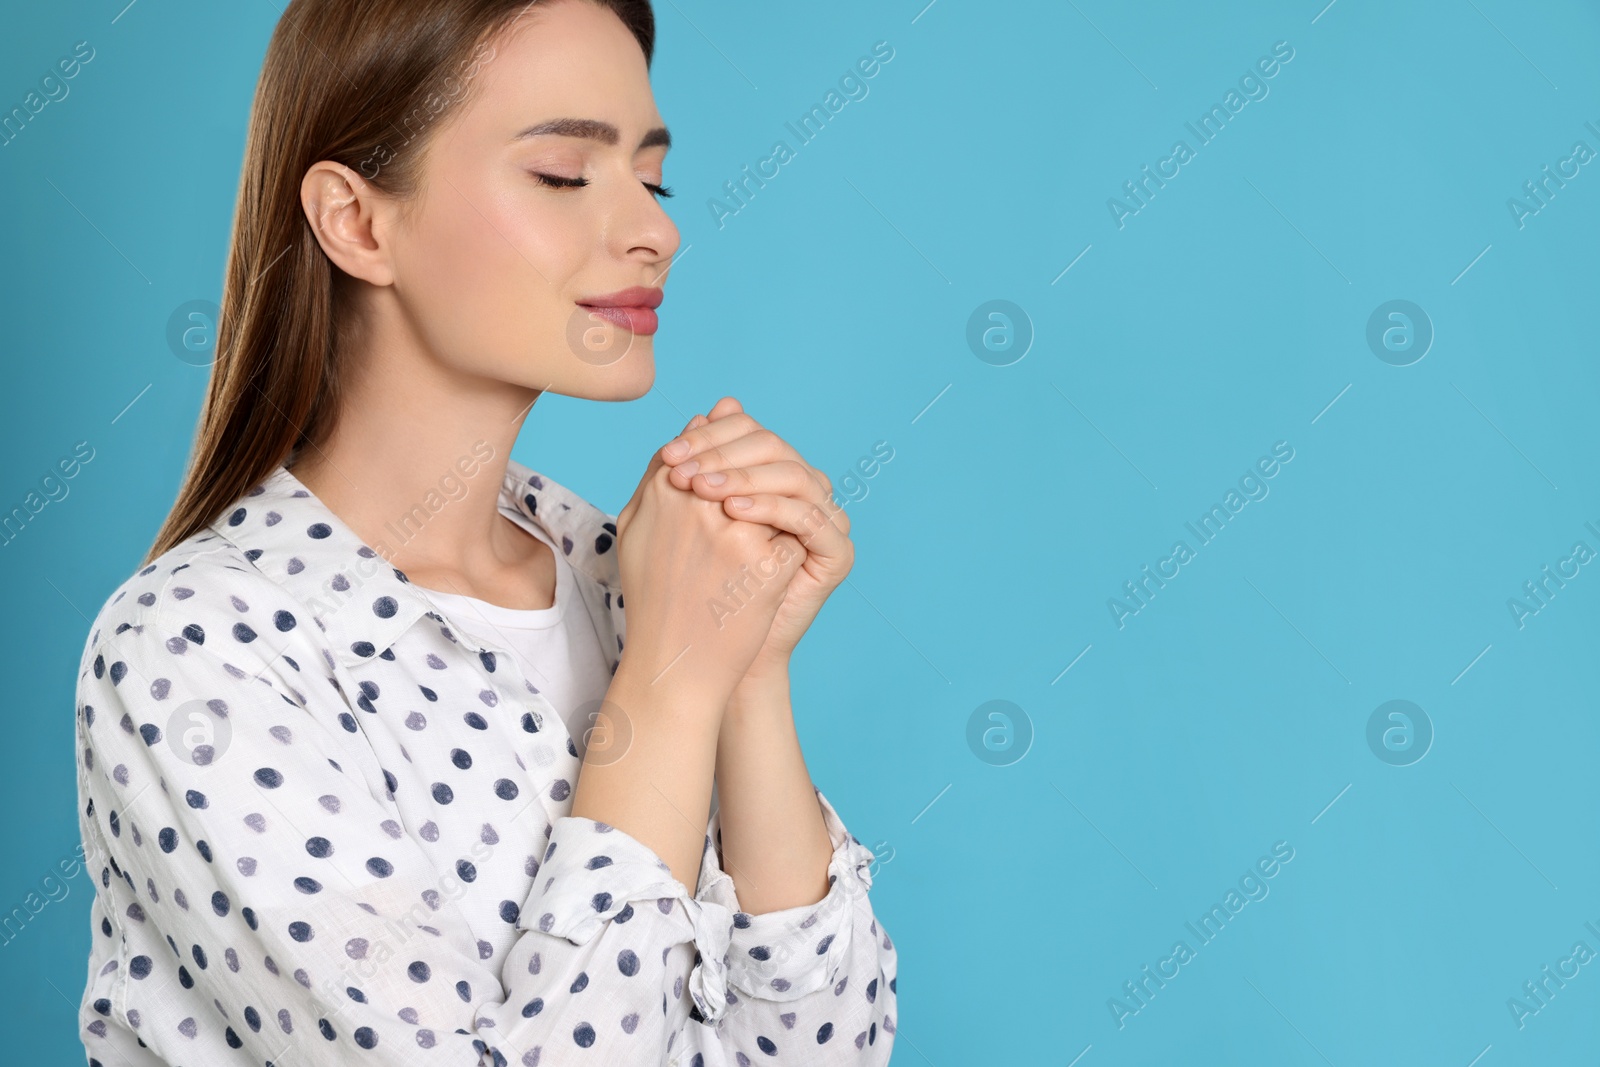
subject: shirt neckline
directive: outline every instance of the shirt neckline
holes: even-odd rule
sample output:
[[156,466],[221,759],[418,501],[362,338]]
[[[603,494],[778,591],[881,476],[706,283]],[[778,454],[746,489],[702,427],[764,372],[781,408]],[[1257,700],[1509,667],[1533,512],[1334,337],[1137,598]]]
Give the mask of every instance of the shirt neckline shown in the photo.
[[525,519],[520,512],[502,505],[500,510],[506,517],[550,547],[554,558],[556,577],[553,604],[548,608],[520,609],[497,605],[482,599],[413,584],[415,588],[437,606],[455,614],[460,625],[475,632],[485,626],[492,630],[538,631],[552,628],[562,622],[571,601],[573,576],[566,558],[540,526]]
[[[218,539],[211,552],[226,545],[243,554],[245,562],[298,597],[313,623],[326,634],[332,663],[349,668],[387,652],[403,632],[432,612],[432,602],[397,569],[388,564],[382,539],[368,546],[285,466],[281,464],[212,523],[197,543]],[[500,501],[543,529],[559,546],[570,567],[598,583],[611,634],[604,637],[611,668],[615,671],[626,636],[617,554],[615,518],[556,481],[507,456]],[[160,618],[168,600],[158,600],[156,623],[178,632],[182,623]]]

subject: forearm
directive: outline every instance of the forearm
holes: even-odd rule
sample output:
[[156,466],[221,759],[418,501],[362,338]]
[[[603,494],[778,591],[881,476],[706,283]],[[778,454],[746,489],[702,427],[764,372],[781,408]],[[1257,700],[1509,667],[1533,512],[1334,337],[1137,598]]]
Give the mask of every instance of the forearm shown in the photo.
[[729,699],[717,739],[715,758],[723,868],[733,880],[743,912],[757,914],[816,903],[828,893],[828,866],[833,849],[797,737],[791,704],[787,669],[741,683]]
[[655,851],[692,895],[695,891],[705,841],[717,747],[718,719],[709,699],[687,689],[648,684],[627,672],[626,661],[613,680],[589,737],[570,814],[594,819],[622,829]]

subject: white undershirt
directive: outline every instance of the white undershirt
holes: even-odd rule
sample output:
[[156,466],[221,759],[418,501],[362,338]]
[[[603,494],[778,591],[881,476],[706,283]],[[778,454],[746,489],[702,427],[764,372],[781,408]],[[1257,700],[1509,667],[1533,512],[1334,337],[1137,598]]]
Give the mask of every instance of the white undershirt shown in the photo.
[[556,566],[554,605],[543,609],[513,609],[472,597],[429,589],[425,593],[461,635],[489,647],[510,649],[526,677],[563,717],[581,760],[585,753],[585,739],[612,677],[602,652],[600,637],[575,584],[588,579],[574,571],[565,556],[543,529],[512,514],[507,517],[551,547]]

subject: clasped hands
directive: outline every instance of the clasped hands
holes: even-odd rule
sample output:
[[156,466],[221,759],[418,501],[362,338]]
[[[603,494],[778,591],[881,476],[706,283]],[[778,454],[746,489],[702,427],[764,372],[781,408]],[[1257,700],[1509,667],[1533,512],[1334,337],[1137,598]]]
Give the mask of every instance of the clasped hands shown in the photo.
[[753,682],[784,675],[792,652],[828,597],[847,575],[855,558],[848,517],[832,499],[832,484],[822,472],[805,462],[791,445],[749,416],[735,398],[724,396],[707,415],[696,415],[682,433],[658,451],[659,460],[671,467],[668,482],[703,499],[722,502],[724,513],[735,520],[762,524],[794,536],[804,548],[804,559],[791,578],[762,646],[744,676]]

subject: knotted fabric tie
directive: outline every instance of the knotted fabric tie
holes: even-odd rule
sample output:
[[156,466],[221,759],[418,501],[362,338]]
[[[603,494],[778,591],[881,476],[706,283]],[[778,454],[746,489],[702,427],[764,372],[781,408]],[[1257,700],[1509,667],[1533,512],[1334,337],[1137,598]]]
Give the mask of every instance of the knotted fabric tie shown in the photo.
[[696,945],[699,951],[699,960],[692,969],[689,978],[689,990],[701,1015],[711,1022],[719,1018],[728,1010],[727,957],[730,945],[733,913],[725,906],[712,901],[685,899],[683,901],[693,925]]

